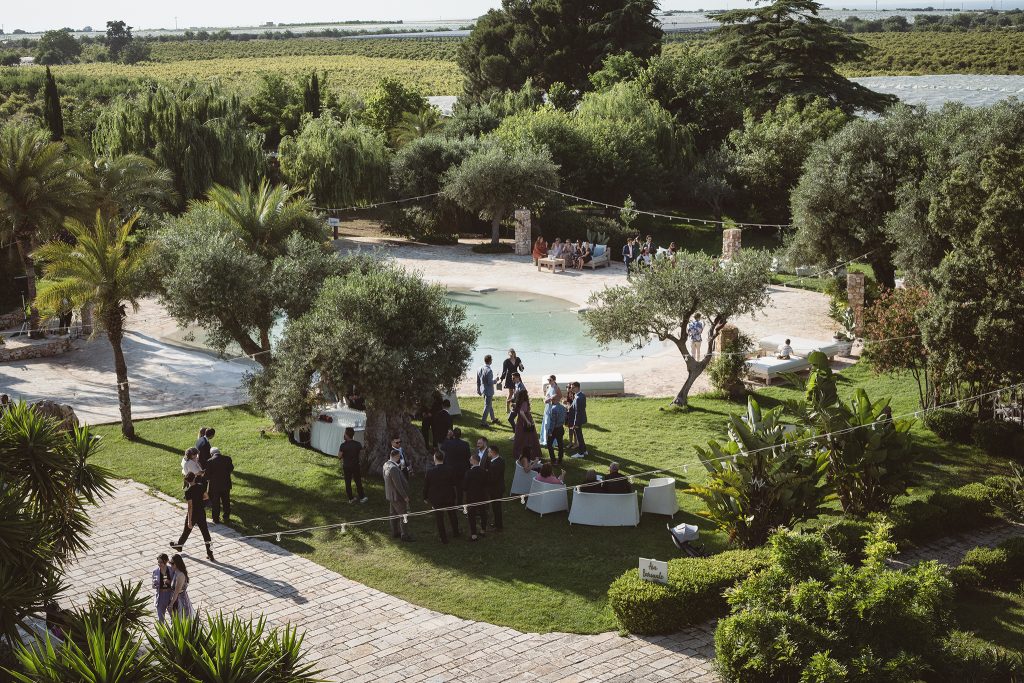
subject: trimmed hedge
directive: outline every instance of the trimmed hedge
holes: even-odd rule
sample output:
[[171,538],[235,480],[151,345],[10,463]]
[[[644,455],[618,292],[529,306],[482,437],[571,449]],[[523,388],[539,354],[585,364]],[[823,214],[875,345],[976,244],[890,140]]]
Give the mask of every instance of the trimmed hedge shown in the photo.
[[864,538],[874,526],[873,522],[863,519],[845,517],[827,521],[819,526],[813,527],[814,531],[822,535],[834,548],[842,553],[848,562],[860,562],[863,558],[863,551],[865,544]]
[[725,590],[750,574],[769,566],[769,555],[766,548],[750,550],[731,550],[706,558],[681,558],[668,561],[668,584],[664,585],[641,580],[637,569],[629,570],[613,582],[608,591],[609,603],[622,628],[632,633],[646,635],[665,634],[724,615],[729,611],[723,594]]
[[893,506],[890,516],[894,524],[894,536],[899,540],[925,541],[958,532],[985,526],[993,520],[994,508],[992,501],[993,490],[985,484],[975,482],[947,491],[935,492],[925,501],[920,500],[900,503]]
[[961,563],[953,571],[951,577],[959,589],[986,588],[1007,588],[1014,587],[1024,579],[1024,538],[1019,537],[1006,540],[994,548],[980,546],[972,549],[966,553]]
[[991,420],[993,421],[980,422],[974,425],[971,432],[971,438],[974,444],[991,456],[1015,457],[1015,438],[1019,431],[1016,426],[1006,422]]
[[924,420],[926,425],[938,436],[944,440],[965,443],[970,441],[973,427],[977,421],[976,416],[960,410],[943,408],[933,410],[927,413]]

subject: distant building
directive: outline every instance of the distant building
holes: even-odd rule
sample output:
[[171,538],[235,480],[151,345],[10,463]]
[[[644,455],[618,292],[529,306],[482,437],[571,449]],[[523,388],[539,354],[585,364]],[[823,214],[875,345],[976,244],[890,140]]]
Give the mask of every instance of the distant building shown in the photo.
[[276,26],[275,22],[271,21],[270,21],[263,23],[263,26],[268,27],[272,27]]
[[35,64],[35,58],[31,56],[21,56],[20,59],[20,65],[24,66],[31,65]]

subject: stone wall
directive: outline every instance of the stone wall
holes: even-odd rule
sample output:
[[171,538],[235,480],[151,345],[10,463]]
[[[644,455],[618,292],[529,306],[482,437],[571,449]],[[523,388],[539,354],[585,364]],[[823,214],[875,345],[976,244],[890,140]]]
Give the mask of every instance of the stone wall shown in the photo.
[[515,238],[514,253],[517,255],[530,255],[532,252],[532,230],[531,211],[524,209],[519,209],[514,212],[515,222]]
[[864,322],[865,292],[866,283],[864,274],[857,272],[851,272],[847,274],[847,288],[848,302],[854,316],[855,334],[859,337],[863,335]]
[[742,241],[742,230],[738,228],[730,228],[723,231],[723,239],[722,258],[727,261],[738,255],[741,249]]
[[0,347],[0,363],[58,356],[71,350],[72,346],[70,337],[61,337],[48,340],[28,343],[21,342],[8,339],[4,345]]
[[15,311],[1,315],[0,316],[0,330],[6,330],[20,327],[24,320],[24,313],[20,310],[15,310]]

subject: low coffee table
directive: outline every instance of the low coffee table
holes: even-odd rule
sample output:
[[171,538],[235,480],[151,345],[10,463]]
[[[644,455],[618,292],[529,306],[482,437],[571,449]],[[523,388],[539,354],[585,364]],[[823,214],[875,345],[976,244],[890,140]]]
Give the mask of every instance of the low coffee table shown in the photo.
[[538,271],[539,271],[546,267],[550,268],[552,274],[557,273],[557,268],[561,268],[564,273],[565,269],[565,259],[559,258],[549,258],[545,257],[538,260]]

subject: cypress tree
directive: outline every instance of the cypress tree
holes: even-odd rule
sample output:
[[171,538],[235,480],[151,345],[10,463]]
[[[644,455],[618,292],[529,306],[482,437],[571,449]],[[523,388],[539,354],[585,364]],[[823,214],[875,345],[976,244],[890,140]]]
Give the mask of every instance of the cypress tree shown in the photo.
[[47,66],[46,70],[44,96],[44,117],[51,134],[52,141],[59,141],[63,139],[64,135],[64,126],[59,94],[57,88],[55,80],[51,73],[49,66]]
[[304,112],[312,114],[315,117],[319,117],[321,108],[321,98],[319,80],[316,72],[314,71],[306,84],[303,97],[304,103]]

